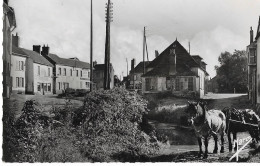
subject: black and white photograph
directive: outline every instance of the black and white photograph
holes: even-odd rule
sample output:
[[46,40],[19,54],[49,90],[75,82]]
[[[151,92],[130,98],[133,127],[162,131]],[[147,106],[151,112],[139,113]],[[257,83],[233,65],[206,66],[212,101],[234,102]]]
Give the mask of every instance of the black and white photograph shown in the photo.
[[260,163],[260,0],[255,0],[2,0],[3,13],[2,18],[2,80],[1,141],[1,155],[3,163],[137,163],[153,164],[174,163]]

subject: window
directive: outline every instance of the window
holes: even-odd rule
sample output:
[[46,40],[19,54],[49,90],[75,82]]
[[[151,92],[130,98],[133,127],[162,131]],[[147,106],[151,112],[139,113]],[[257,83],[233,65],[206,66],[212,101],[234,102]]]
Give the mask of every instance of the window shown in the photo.
[[37,83],[37,91],[41,91],[41,84],[39,83]]
[[48,68],[48,75],[50,78],[51,73],[50,75],[51,71],[50,73],[50,68]]
[[184,88],[184,82],[180,82],[180,90],[183,90]]
[[63,84],[63,88],[65,91],[68,87],[69,89],[69,83],[64,82]]
[[66,68],[64,68],[64,71],[63,75],[66,76]]
[[90,78],[90,72],[88,72],[88,78]]
[[86,82],[86,88],[89,88],[90,87],[90,83],[88,82]]
[[18,61],[17,59],[16,64],[16,70],[23,71],[24,69],[24,61]]
[[256,63],[256,50],[254,49],[250,49],[249,54],[249,63],[252,64]]
[[51,83],[48,83],[47,88],[48,91],[51,92]]
[[76,70],[76,75],[78,78],[78,70]]
[[70,70],[70,76],[72,76],[72,74],[73,70],[71,68]]
[[38,76],[40,76],[40,66],[38,66]]
[[16,77],[16,87],[24,87],[24,78],[22,77]]
[[134,80],[137,80],[137,75],[134,75]]
[[59,70],[59,73],[57,74],[61,75],[61,68],[57,69]]
[[189,78],[188,79],[188,89],[189,91],[193,91],[193,78],[191,77]]
[[61,82],[58,82],[58,89],[61,90]]
[[81,76],[81,78],[83,74],[82,73],[83,73],[81,69]]

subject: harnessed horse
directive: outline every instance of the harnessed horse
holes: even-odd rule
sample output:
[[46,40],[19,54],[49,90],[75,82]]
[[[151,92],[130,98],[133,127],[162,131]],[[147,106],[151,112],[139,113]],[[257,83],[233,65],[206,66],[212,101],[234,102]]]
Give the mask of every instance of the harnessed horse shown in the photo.
[[213,152],[213,153],[217,153],[218,151],[218,135],[222,136],[221,137],[221,148],[220,152],[223,153],[224,151],[224,135],[226,127],[226,119],[224,113],[219,110],[205,110],[207,109],[205,103],[200,102],[196,103],[190,101],[187,110],[187,112],[189,116],[189,121],[192,125],[195,131],[198,140],[200,152],[199,153],[199,158],[202,154],[202,136],[205,140],[204,141],[205,149],[204,158],[208,158],[208,140],[212,135],[213,137],[215,142],[215,146]]
[[[231,135],[232,132],[233,136],[233,140],[237,139],[237,132],[243,132],[248,131],[254,142],[258,142],[259,140],[259,131],[260,119],[259,117],[253,110],[249,109],[240,109],[238,110],[234,108],[225,108],[221,111],[226,115],[226,121],[227,125],[226,132],[228,137],[229,145],[229,151],[232,151],[232,146]],[[237,143],[235,143],[234,150],[238,149],[237,148]]]

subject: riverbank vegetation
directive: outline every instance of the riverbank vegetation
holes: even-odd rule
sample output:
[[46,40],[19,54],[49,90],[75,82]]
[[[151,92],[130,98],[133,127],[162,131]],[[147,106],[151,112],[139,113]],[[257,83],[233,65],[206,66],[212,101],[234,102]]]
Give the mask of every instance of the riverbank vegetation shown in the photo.
[[139,157],[153,155],[157,154],[161,144],[156,137],[153,129],[144,119],[143,115],[148,114],[147,101],[134,92],[129,92],[123,89],[117,88],[112,90],[92,92],[86,95],[83,105],[78,109],[74,109],[68,100],[64,107],[53,107],[49,112],[42,112],[42,106],[33,100],[26,101],[20,117],[15,121],[12,114],[6,109],[4,109],[3,118],[3,160],[7,162],[91,162],[98,161],[102,162],[117,161],[135,161]]

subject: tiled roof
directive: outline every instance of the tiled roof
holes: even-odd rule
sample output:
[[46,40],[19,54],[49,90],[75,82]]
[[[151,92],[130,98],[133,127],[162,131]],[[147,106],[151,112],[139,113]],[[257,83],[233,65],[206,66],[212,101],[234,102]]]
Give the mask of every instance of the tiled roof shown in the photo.
[[[144,63],[142,62],[140,62],[134,69],[135,74],[136,73],[143,73],[143,65]],[[145,66],[146,67],[150,62],[151,61],[145,61]],[[134,72],[133,71],[131,69],[130,73]]]
[[51,53],[47,56],[51,59],[57,64],[64,65],[64,66],[68,66],[80,68],[88,69],[90,68],[90,64],[89,63],[76,60],[71,59],[61,58],[55,54],[51,54]]
[[12,45],[12,53],[20,56],[25,56],[26,57],[27,56],[25,52],[20,48],[16,47],[17,46]]
[[161,63],[163,61],[168,59],[168,55],[170,54],[170,50],[174,48],[175,45],[175,52],[177,56],[176,59],[177,63],[183,62],[184,63],[191,67],[199,67],[199,66],[195,61],[189,54],[185,48],[176,40],[157,57],[146,67],[149,68],[153,68],[157,65]]
[[7,16],[9,21],[9,23],[11,26],[15,26],[16,28],[16,21],[15,14],[13,8],[9,6],[5,3],[3,3],[4,10],[8,11],[7,12]]
[[38,53],[31,50],[23,49],[25,48],[20,48],[26,55],[32,59],[34,63],[36,63],[49,66],[53,67],[53,66],[48,60]]
[[[157,57],[150,63],[148,64],[146,68],[153,68],[153,69],[145,74],[144,77],[151,76],[168,76],[172,75],[179,76],[198,76],[193,72],[191,70],[192,67],[200,67],[200,66],[181,44],[176,40]],[[175,48],[176,62],[176,71],[173,75],[170,68],[175,65],[174,59],[171,56],[174,54],[170,52]]]

